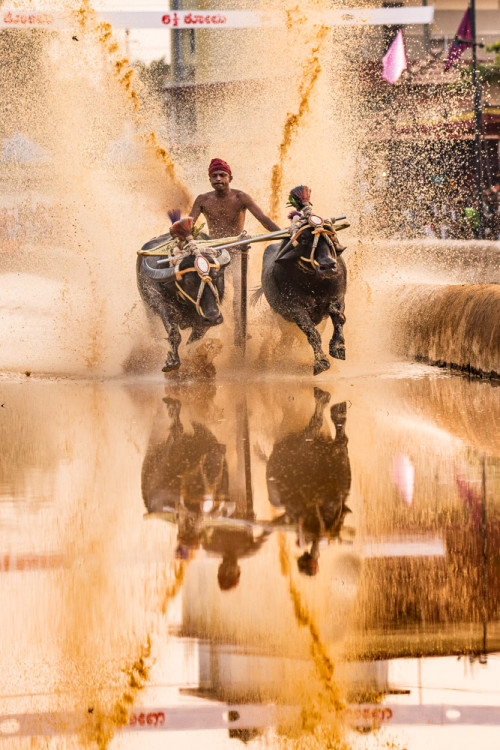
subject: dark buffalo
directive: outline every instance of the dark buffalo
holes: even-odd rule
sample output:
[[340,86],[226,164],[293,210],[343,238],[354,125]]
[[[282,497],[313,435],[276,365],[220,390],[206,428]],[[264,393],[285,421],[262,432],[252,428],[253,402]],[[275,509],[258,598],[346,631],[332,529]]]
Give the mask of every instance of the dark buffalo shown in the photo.
[[[223,318],[220,307],[224,294],[224,271],[230,260],[230,254],[225,250],[218,254],[208,251],[200,251],[191,239],[176,256],[139,255],[137,262],[137,278],[140,294],[147,306],[148,316],[159,315],[167,333],[170,349],[163,367],[164,372],[178,369],[180,365],[178,350],[181,340],[180,330],[191,328],[188,344],[203,338],[209,327],[222,324]],[[163,244],[170,238],[170,234],[153,239],[143,247],[141,251],[150,251]]]
[[321,337],[316,327],[327,315],[331,318],[334,330],[329,347],[330,356],[339,359],[345,359],[345,344],[343,332],[347,269],[340,255],[344,248],[339,245],[333,223],[315,216],[307,203],[295,216],[291,229],[292,237],[277,244],[269,245],[264,254],[262,273],[262,289],[271,308],[286,320],[294,323],[303,331],[314,351],[314,375],[329,368],[330,364],[321,346]]
[[299,559],[299,569],[311,575],[317,571],[318,543],[321,538],[337,538],[341,532],[345,516],[350,511],[346,504],[351,484],[351,473],[347,445],[348,441],[345,433],[346,403],[335,404],[331,409],[331,416],[335,429],[335,439],[323,433],[323,412],[330,398],[329,394],[315,387],[315,411],[307,427],[301,431],[291,433],[275,444],[267,465],[266,471],[269,499],[274,506],[285,510],[285,514],[276,520],[277,525],[289,524],[297,527],[299,541],[301,545],[312,543],[312,549]]

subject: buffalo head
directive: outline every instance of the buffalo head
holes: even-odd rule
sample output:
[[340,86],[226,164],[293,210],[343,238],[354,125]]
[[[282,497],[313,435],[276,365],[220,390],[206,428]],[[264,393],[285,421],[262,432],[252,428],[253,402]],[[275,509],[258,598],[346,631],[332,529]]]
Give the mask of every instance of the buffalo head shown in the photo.
[[152,256],[144,256],[142,260],[142,267],[148,277],[163,285],[172,287],[172,292],[176,293],[182,304],[194,306],[203,323],[209,326],[217,325],[223,322],[223,317],[219,306],[224,293],[224,271],[230,260],[229,253],[224,249],[218,256],[208,252],[192,252],[176,260],[171,260],[166,268],[164,258]]
[[336,240],[335,231],[332,224],[313,215],[293,225],[291,240],[284,240],[276,258],[275,262],[281,264],[292,261],[298,264],[304,271],[316,274],[323,278],[333,278],[338,272],[337,256],[343,251],[336,248]]

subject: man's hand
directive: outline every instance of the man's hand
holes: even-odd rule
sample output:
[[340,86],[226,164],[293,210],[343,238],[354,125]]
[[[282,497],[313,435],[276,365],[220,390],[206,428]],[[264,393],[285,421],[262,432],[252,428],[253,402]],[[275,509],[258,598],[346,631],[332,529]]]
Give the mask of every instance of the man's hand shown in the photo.
[[[246,238],[250,236],[245,228],[238,236],[239,241],[240,240],[246,240]],[[250,245],[240,245],[239,250],[250,250]]]
[[[249,236],[247,231],[243,230],[238,236],[237,240],[242,240],[248,238]],[[248,245],[242,245],[237,248],[234,248],[234,250],[243,251],[248,251],[250,248],[250,244],[246,244]]]

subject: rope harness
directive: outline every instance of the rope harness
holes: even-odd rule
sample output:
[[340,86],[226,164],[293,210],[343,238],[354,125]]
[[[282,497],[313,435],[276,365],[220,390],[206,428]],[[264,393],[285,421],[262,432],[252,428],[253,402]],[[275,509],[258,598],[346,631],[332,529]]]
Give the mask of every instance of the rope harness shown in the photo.
[[[292,244],[295,248],[298,244],[298,239],[305,229],[313,229],[312,234],[314,239],[309,257],[300,256],[299,260],[299,264],[305,271],[311,271],[320,267],[320,265],[314,256],[317,249],[320,237],[324,236],[330,247],[332,252],[332,258],[336,260],[337,256],[333,239],[336,235],[331,223],[325,221],[320,217],[312,214],[310,207],[305,207],[302,212],[306,221],[300,223],[299,227],[293,234],[289,244]],[[311,269],[304,265],[305,262],[311,264]],[[288,245],[281,251],[284,253]]]
[[[217,474],[213,480],[209,481],[207,474],[207,470],[206,466],[209,456],[206,452],[201,457],[195,469],[190,472],[188,476],[191,477],[199,473],[203,487],[203,494],[207,496],[212,495],[214,499],[214,503],[219,502],[217,499],[217,490],[221,487],[223,479],[225,466],[223,456],[220,457],[220,464],[218,468]],[[181,487],[181,499],[189,498],[187,487],[186,477],[183,475]]]
[[[179,261],[175,268],[175,285],[181,298],[190,301],[195,307],[198,314],[203,318],[203,312],[201,306],[201,300],[207,285],[211,290],[215,298],[218,311],[220,315],[220,299],[218,291],[212,280],[209,269],[214,268],[220,271],[220,265],[215,258],[212,264],[201,254],[196,254],[194,265],[181,271],[179,267],[181,261]],[[179,282],[186,273],[194,273],[198,274],[200,278],[200,285],[198,291],[196,300],[188,294],[181,286]]]

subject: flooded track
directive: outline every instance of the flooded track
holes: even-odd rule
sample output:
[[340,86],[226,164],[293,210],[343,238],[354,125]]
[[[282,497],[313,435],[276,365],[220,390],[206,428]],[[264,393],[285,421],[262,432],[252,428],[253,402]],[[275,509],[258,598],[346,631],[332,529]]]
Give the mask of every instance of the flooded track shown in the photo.
[[446,744],[494,748],[500,720],[500,645],[498,548],[500,537],[500,449],[494,428],[500,421],[498,390],[485,382],[471,382],[419,365],[393,364],[378,373],[308,379],[261,377],[242,385],[233,380],[167,383],[155,377],[94,382],[4,376],[1,381],[0,564],[2,650],[0,743],[6,747],[164,747],[234,747],[243,739],[252,747],[440,747]]

